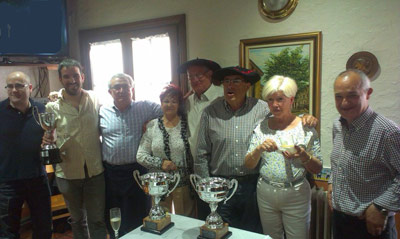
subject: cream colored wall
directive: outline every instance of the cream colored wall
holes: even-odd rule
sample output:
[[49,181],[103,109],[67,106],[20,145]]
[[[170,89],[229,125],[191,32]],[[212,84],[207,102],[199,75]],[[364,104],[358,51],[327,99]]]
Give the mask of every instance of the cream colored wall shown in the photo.
[[25,73],[30,77],[31,81],[31,82],[34,86],[35,79],[38,73],[37,70],[37,68],[32,67],[18,66],[16,67],[0,66],[0,77],[1,81],[0,88],[0,99],[4,99],[8,97],[7,95],[7,91],[4,87],[6,84],[6,79],[9,74],[15,71],[21,71]]
[[[30,77],[33,88],[35,88],[39,79],[39,68],[35,66],[0,66],[0,77],[1,81],[0,88],[0,99],[4,99],[8,97],[6,89],[2,86],[5,86],[6,77],[11,73],[15,71],[21,71],[25,73]],[[62,86],[58,79],[58,74],[56,70],[50,70],[48,71],[49,75],[49,88],[50,92],[59,90]]]
[[[322,49],[321,130],[322,149],[324,158],[324,165],[329,166],[329,156],[331,149],[331,128],[333,120],[338,116],[334,103],[332,88],[333,81],[337,74],[345,69],[346,62],[353,53],[360,51],[370,51],[377,57],[381,67],[380,75],[372,84],[374,91],[369,104],[377,111],[390,118],[400,124],[400,25],[400,0],[386,0],[382,1],[370,0],[300,0],[296,9],[292,15],[285,20],[273,23],[264,20],[258,12],[256,0],[110,0],[78,0],[72,20],[76,29],[87,29],[180,14],[186,14],[188,59],[199,57],[214,59],[223,66],[237,65],[239,61],[239,40],[244,39],[318,31],[322,31],[323,39]],[[78,57],[77,38],[72,42],[73,48],[72,53]]]

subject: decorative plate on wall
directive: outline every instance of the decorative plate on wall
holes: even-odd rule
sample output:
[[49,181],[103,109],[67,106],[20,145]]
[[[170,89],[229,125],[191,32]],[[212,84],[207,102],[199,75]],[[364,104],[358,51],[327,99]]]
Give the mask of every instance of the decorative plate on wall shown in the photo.
[[297,5],[298,1],[299,0],[258,0],[258,7],[261,13],[266,17],[270,19],[275,19],[275,20],[287,17],[288,16],[293,12]]
[[379,64],[377,58],[371,53],[366,51],[362,51],[354,54],[349,58],[346,65],[346,69],[357,69],[362,71],[372,80],[374,80],[378,71],[379,67]]

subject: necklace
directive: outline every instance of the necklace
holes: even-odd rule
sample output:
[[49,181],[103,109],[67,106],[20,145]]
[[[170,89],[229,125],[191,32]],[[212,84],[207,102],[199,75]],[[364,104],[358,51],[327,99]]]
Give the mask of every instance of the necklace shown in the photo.
[[[185,148],[186,155],[186,159],[185,159],[187,167],[184,168],[185,172],[186,170],[186,175],[193,173],[193,164],[191,155],[190,148],[187,136],[187,121],[185,116],[181,116],[181,132],[180,130],[181,135]],[[166,130],[164,125],[162,116],[158,118],[158,125],[163,135],[164,150],[165,154],[167,157],[167,159],[171,161],[170,140],[169,141],[170,136],[168,132]]]

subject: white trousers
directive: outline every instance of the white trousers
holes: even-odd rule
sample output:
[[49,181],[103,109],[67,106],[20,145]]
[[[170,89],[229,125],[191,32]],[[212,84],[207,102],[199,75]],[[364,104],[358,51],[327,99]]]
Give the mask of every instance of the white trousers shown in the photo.
[[260,177],[257,184],[257,198],[260,216],[264,234],[271,236],[274,239],[282,239],[285,231],[286,239],[309,239],[309,233],[311,209],[311,191],[309,183],[305,178],[301,184],[288,188],[278,188],[268,184]]

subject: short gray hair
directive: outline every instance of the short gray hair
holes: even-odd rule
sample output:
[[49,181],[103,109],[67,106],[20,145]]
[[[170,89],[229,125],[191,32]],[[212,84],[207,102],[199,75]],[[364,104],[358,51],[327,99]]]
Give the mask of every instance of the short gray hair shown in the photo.
[[365,90],[365,91],[369,89],[370,87],[370,80],[368,76],[362,71],[357,69],[349,69],[340,73],[339,74],[336,78],[334,82],[335,83],[338,78],[342,78],[346,76],[349,76],[350,74],[354,74],[358,75],[361,79],[361,86],[360,84],[361,89]]
[[279,91],[282,91],[286,97],[295,97],[298,89],[297,85],[295,81],[289,77],[287,77],[279,75],[275,75],[270,78],[266,83],[263,88],[262,93],[262,97],[265,101],[266,100],[268,96]]
[[128,80],[132,88],[133,86],[134,88],[134,82],[133,78],[129,75],[124,73],[116,73],[118,74],[113,75],[109,81],[108,83],[108,87],[110,90],[111,86],[111,82],[112,80],[117,78],[124,79]]

